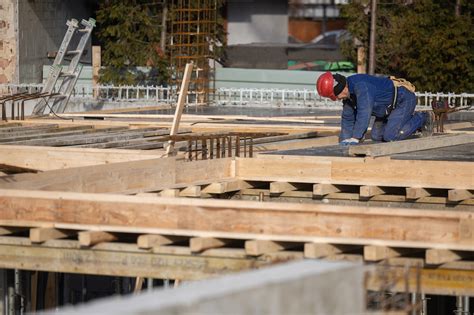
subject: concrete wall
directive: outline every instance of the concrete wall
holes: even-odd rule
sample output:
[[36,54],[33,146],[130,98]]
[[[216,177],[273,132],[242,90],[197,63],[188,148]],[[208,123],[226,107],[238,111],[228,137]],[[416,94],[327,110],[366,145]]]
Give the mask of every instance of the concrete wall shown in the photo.
[[17,0],[2,0],[0,3],[0,83],[18,83],[17,66],[17,46],[18,44],[16,35],[18,26],[17,23]]
[[[47,53],[57,51],[67,30],[66,21],[72,18],[79,20],[86,19],[92,16],[93,12],[89,9],[87,1],[82,0],[17,0],[19,9],[18,25],[19,33],[19,83],[40,83],[42,79],[42,68],[43,64],[52,64],[53,59],[47,59]],[[87,48],[89,54],[82,58],[90,62],[91,51],[90,40]],[[72,47],[76,46],[78,42],[71,42]]]
[[300,314],[326,315],[331,314],[363,314],[365,307],[363,278],[364,266],[343,262],[329,262],[304,260],[221,277],[215,279],[192,282],[172,290],[159,290],[150,293],[132,297],[114,297],[95,302],[85,306],[73,308],[69,307],[57,310],[59,313],[74,314],[139,314],[143,315],[152,314],[170,315],[189,314],[244,314],[248,315],[271,314],[275,315]]
[[288,0],[227,0],[228,12],[228,45],[256,43],[287,43],[288,39]]

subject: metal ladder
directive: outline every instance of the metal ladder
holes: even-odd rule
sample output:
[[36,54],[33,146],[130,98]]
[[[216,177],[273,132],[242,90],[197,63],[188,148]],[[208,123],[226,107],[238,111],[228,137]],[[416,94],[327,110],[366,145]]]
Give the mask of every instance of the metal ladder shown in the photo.
[[[88,20],[81,20],[80,26],[76,19],[69,20],[66,24],[68,28],[52,65],[50,69],[48,78],[42,90],[42,93],[54,94],[46,98],[41,99],[35,106],[33,110],[33,115],[39,115],[43,114],[47,105],[52,112],[63,113],[82,69],[82,66],[79,62],[96,22],[92,17]],[[71,41],[75,35],[80,36],[79,41],[76,48],[72,50],[68,50]],[[67,67],[63,63],[65,56],[73,56],[69,63],[66,70],[63,70]]]

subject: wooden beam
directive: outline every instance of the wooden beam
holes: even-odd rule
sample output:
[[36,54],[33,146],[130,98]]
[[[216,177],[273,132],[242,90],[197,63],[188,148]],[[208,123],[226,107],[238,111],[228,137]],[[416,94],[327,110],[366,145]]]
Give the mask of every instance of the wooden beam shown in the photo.
[[80,249],[69,246],[55,248],[51,247],[36,246],[0,245],[0,268],[21,268],[25,270],[33,270],[85,274],[90,274],[129,277],[148,277],[162,279],[198,280],[233,272],[263,266],[265,262],[259,262],[251,258],[228,258],[193,255],[182,256],[144,252],[132,252],[112,250],[98,250]]
[[235,179],[230,179],[232,180],[227,180],[221,181],[207,185],[203,186],[201,190],[202,193],[215,194],[222,194],[228,192],[239,191],[243,189],[247,189],[253,187],[250,183],[241,180]]
[[[375,159],[329,157],[277,155],[261,155],[255,159],[236,158],[236,178],[249,181],[282,181],[298,183],[325,183],[337,185],[359,185],[398,187],[413,187],[459,189],[472,189],[473,185],[474,169],[471,162],[423,161],[409,160]],[[439,172],[440,168],[444,172]],[[417,176],[413,176],[416,172]]]
[[386,246],[378,246],[370,245],[368,246],[364,246],[364,259],[367,261],[378,261],[396,257],[398,257],[408,252],[406,249],[398,249]]
[[228,242],[222,239],[213,238],[209,237],[196,237],[190,239],[190,246],[191,252],[201,252],[205,250],[213,248],[217,248],[225,246]]
[[319,243],[306,243],[304,246],[304,258],[311,258],[316,259],[334,255],[348,252],[356,250],[362,246],[346,245],[337,244]]
[[76,167],[134,161],[148,159],[159,158],[160,154],[155,153],[152,151],[128,150],[119,150],[111,149],[107,150],[95,149],[83,149],[64,147],[42,147],[3,145],[0,148],[0,163],[27,168],[32,168],[43,171]]
[[452,262],[464,259],[465,258],[470,258],[474,257],[474,253],[470,252],[460,252],[451,250],[443,249],[426,249],[425,259],[427,264],[431,264],[438,265]]
[[160,192],[160,196],[163,197],[167,197],[172,198],[179,197],[180,193],[180,190],[176,188],[172,189],[165,189]]
[[111,242],[116,240],[119,238],[112,233],[107,232],[103,231],[87,231],[83,232],[79,232],[78,237],[79,241],[79,245],[88,247],[91,246],[104,242]]
[[[309,241],[315,237],[374,239],[389,241],[400,241],[401,247],[412,247],[409,242],[423,242],[433,248],[443,245],[447,249],[457,249],[474,250],[472,239],[474,226],[470,222],[472,215],[470,211],[449,211],[401,208],[342,206],[319,204],[296,204],[272,202],[262,202],[241,201],[237,203],[224,200],[211,200],[172,198],[156,198],[99,194],[10,190],[0,190],[0,202],[3,206],[0,212],[0,224],[10,221],[13,225],[18,222],[53,223],[55,228],[61,228],[61,224],[86,224],[105,227],[121,227],[117,231],[125,232],[133,221],[133,230],[139,233],[147,229],[175,229],[220,232],[219,237],[226,238],[221,232],[226,232],[252,238],[256,235],[272,236],[272,240],[292,241],[290,240]],[[50,209],[61,209],[60,214]]]
[[185,240],[187,238],[185,238],[181,236],[161,235],[151,234],[148,234],[144,235],[140,235],[137,239],[137,246],[140,248],[148,249],[153,247],[166,245],[173,244],[173,243]]
[[322,197],[329,194],[339,192],[341,191],[340,188],[335,185],[322,183],[318,183],[313,185],[313,196],[320,197]]
[[368,198],[379,195],[384,194],[385,192],[381,187],[377,186],[361,186],[360,189],[360,197]]
[[277,194],[285,192],[290,191],[298,190],[299,186],[298,184],[286,182],[271,182],[270,185],[270,194]]
[[178,161],[173,158],[166,159],[155,159],[109,164],[97,166],[88,166],[77,168],[50,171],[37,174],[22,174],[11,176],[6,179],[0,179],[0,188],[67,191],[90,192],[96,193],[103,192],[112,192],[135,193],[166,189],[173,185],[191,183],[198,180],[211,182],[230,178],[232,159],[222,159],[188,162]]
[[455,135],[444,135],[408,140],[363,145],[351,146],[348,151],[349,155],[354,156],[360,155],[367,156],[381,156],[409,152],[425,150],[471,143],[474,142],[474,135],[470,134],[457,134]]
[[36,243],[41,243],[51,239],[58,239],[65,238],[75,233],[73,232],[75,231],[67,230],[61,230],[54,228],[33,228],[30,231],[29,239],[30,237],[31,242]]
[[431,194],[427,189],[418,187],[407,187],[406,190],[406,198],[409,199],[415,200],[418,199],[425,197],[431,196]]
[[469,190],[465,189],[453,189],[448,191],[448,200],[456,202],[470,199],[474,198],[474,197],[473,193]]
[[[193,62],[191,62],[186,64],[184,74],[182,80],[176,108],[174,117],[173,118],[173,122],[170,131],[170,136],[173,136],[177,134],[179,128],[179,124],[183,110],[186,99],[188,92],[189,83],[191,78],[193,67]],[[166,153],[169,154],[174,151],[174,141],[170,140],[169,145],[166,150]]]
[[179,194],[180,197],[200,197],[201,195],[201,186],[195,185],[190,185],[192,186],[188,186],[182,189]]

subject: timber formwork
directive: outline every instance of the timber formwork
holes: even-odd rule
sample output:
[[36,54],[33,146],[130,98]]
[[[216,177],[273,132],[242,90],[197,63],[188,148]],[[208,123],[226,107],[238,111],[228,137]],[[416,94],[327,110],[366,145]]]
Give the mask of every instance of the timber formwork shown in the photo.
[[[408,275],[409,287],[413,293],[419,280],[422,292],[428,294],[474,296],[474,166],[472,158],[472,138],[465,139],[469,133],[462,133],[446,140],[445,134],[435,137],[438,144],[427,151],[417,151],[418,146],[426,149],[426,141],[405,141],[402,148],[395,143],[383,148],[366,147],[366,151],[351,152],[337,146],[336,128],[316,122],[319,118],[275,118],[272,124],[241,117],[223,119],[216,124],[216,117],[197,117],[184,115],[180,137],[191,136],[181,147],[186,151],[190,139],[220,135],[226,138],[226,132],[261,133],[252,135],[254,155],[251,159],[235,149],[245,140],[232,140],[229,155],[204,159],[203,142],[198,142],[199,159],[188,159],[186,154],[166,159],[162,147],[168,139],[163,131],[171,124],[161,117],[159,122],[138,120],[125,122],[114,120],[122,117],[110,116],[104,121],[87,120],[74,122],[41,120],[16,122],[0,125],[0,139],[15,139],[2,142],[0,164],[5,175],[0,177],[0,268],[169,279],[194,280],[295,259],[348,260],[389,267],[394,276],[393,291],[404,291],[407,287],[402,275]],[[115,144],[130,141],[130,135],[137,135],[138,142],[153,138],[163,145],[149,150],[119,150]],[[381,287],[380,279],[373,278],[366,283],[369,290]],[[65,147],[52,147],[69,133],[74,133],[68,141],[86,141],[62,143]],[[84,147],[100,137],[102,148]]]

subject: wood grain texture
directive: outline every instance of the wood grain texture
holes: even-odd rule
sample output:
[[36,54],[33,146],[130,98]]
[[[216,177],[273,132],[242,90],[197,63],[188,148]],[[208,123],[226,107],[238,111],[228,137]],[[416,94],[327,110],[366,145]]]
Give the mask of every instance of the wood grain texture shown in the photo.
[[392,208],[388,211],[382,207],[344,206],[328,205],[240,201],[230,203],[225,200],[211,200],[125,196],[101,194],[7,190],[0,190],[0,203],[2,207],[0,214],[0,221],[45,223],[64,224],[79,224],[111,226],[120,226],[124,232],[129,225],[137,230],[145,228],[177,229],[236,233],[263,234],[274,236],[354,238],[387,240],[410,242],[426,242],[430,244],[443,244],[449,249],[456,249],[458,245],[471,251],[474,247],[471,237],[473,226],[469,223],[472,217],[472,211],[462,211],[418,210],[406,208]]

